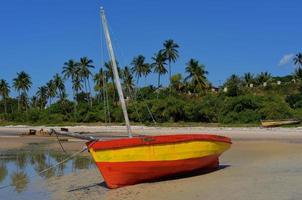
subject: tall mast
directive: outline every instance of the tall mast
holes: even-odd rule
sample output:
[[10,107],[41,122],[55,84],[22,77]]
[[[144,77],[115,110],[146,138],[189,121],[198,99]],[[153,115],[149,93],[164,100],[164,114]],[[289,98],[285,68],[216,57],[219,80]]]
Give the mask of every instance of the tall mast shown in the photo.
[[128,116],[127,109],[125,101],[124,96],[122,89],[116,62],[115,56],[112,45],[109,31],[107,21],[103,7],[101,7],[101,12],[100,10],[102,22],[105,36],[108,49],[110,58],[112,63],[114,77],[114,81],[118,92],[119,98],[123,112],[124,117],[127,129],[128,135],[131,139],[132,138],[132,134],[129,120]]

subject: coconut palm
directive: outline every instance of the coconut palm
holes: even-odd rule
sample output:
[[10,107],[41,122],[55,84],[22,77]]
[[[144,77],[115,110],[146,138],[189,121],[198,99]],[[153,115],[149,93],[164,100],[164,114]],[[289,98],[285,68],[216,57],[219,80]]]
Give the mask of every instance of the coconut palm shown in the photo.
[[10,87],[8,83],[7,84],[6,80],[2,79],[0,81],[0,97],[1,95],[3,102],[4,100],[4,110],[6,114],[7,112],[7,99],[9,96],[10,91]]
[[31,79],[31,78],[26,72],[22,71],[23,72],[17,73],[17,77],[13,79],[13,86],[18,93],[19,93],[18,102],[18,111],[20,111],[20,98],[22,93],[24,93],[26,95],[32,84]]
[[297,67],[294,73],[294,77],[298,80],[302,80],[302,68],[301,67]]
[[104,90],[103,90],[105,85],[108,80],[106,76],[106,74],[104,70],[102,69],[104,68],[100,68],[99,72],[94,75],[94,79],[95,85],[94,89],[99,93],[99,97],[102,93],[103,98],[104,96]]
[[166,65],[166,58],[164,54],[163,55],[162,51],[157,52],[152,58],[153,62],[151,65],[152,68],[154,68],[154,72],[157,73],[158,73],[158,89],[160,86],[160,76],[166,74],[168,72],[165,65]]
[[297,67],[302,67],[302,53],[298,53],[293,59],[294,63]]
[[149,73],[148,70],[149,66],[146,62],[145,64],[145,57],[142,55],[138,55],[136,58],[135,56],[131,63],[132,66],[131,70],[133,74],[134,73],[136,77],[137,81],[137,86],[138,88],[139,78],[143,75],[145,75]]
[[123,79],[123,84],[125,88],[126,91],[128,91],[128,94],[131,94],[134,88],[133,77],[132,73],[131,72],[131,71],[128,66],[126,66],[123,71],[122,77]]
[[50,81],[46,83],[47,91],[47,97],[49,100],[49,106],[51,106],[52,102],[52,97],[53,99],[56,95],[56,87],[53,80],[50,80]]
[[190,59],[188,63],[186,65],[186,71],[188,74],[189,75],[185,78],[185,82],[186,81],[190,80],[192,85],[201,90],[203,90],[207,88],[208,86],[208,81],[206,75],[209,73],[205,70],[205,66],[204,65],[199,63],[200,62],[194,59]]
[[249,72],[247,73],[245,73],[243,77],[245,85],[248,86],[254,82],[254,75]]
[[48,88],[45,86],[41,86],[43,87],[39,87],[37,91],[36,95],[38,99],[38,104],[41,110],[44,108],[45,108],[45,107],[47,103],[47,98]]
[[22,92],[20,96],[20,104],[22,108],[26,107],[25,108],[27,112],[27,108],[29,107],[29,99],[27,93],[23,92]]
[[[113,65],[112,61],[108,61],[110,62],[105,62],[104,67],[105,67],[105,71],[104,72],[109,82],[110,79],[113,83],[114,79],[113,69]],[[121,71],[122,71],[118,65],[119,65],[117,61],[116,60],[117,68],[119,75],[120,76],[122,75]]]
[[77,99],[76,97],[78,93],[82,88],[82,83],[80,75],[80,69],[78,65],[78,63],[71,59],[69,61],[64,63],[62,74],[63,74],[65,79],[71,78],[72,84],[72,88],[74,100],[76,101]]
[[[81,58],[80,59],[79,65],[80,69],[80,75],[83,80],[84,80],[84,84],[86,92],[88,95],[88,101],[90,102],[90,106],[92,106],[92,102],[90,97],[91,91],[90,80],[90,76],[92,76],[92,74],[90,70],[94,68],[93,64],[93,60],[86,58],[88,57],[83,57]],[[87,90],[87,86],[88,84],[88,88]]]
[[172,75],[171,66],[171,62],[175,62],[179,56],[178,50],[177,50],[179,47],[180,46],[171,39],[167,40],[163,43],[164,49],[162,49],[163,54],[165,55],[167,60],[168,60],[169,72],[169,76],[170,82],[171,84],[171,73]]
[[53,82],[55,89],[59,95],[59,98],[62,99],[63,95],[65,92],[65,87],[63,78],[57,73],[56,73],[53,78]]
[[33,95],[30,100],[31,105],[30,103],[31,108],[36,108],[38,103],[38,99],[37,96]]
[[146,63],[143,69],[142,74],[145,78],[145,86],[146,84],[146,79],[148,75],[152,72],[152,68],[150,64]]
[[260,85],[265,83],[269,81],[269,79],[270,81],[272,77],[270,73],[266,72],[262,72],[259,74],[258,75],[256,79],[258,84]]

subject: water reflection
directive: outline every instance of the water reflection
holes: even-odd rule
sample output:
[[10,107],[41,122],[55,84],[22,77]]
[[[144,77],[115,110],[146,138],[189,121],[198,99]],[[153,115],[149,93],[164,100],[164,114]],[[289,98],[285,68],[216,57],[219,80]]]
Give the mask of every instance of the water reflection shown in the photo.
[[6,177],[8,173],[8,171],[5,163],[0,161],[0,183],[3,182],[3,181]]
[[[88,169],[94,166],[91,158],[84,156],[80,156],[73,158],[73,159],[54,168],[51,168],[52,166],[65,159],[70,155],[62,152],[37,149],[33,150],[15,151],[0,152],[0,186],[10,184],[14,185],[16,193],[21,193],[27,189],[30,182],[38,177],[43,179],[47,179],[54,176],[61,176],[67,173],[73,172],[82,169]],[[50,169],[43,173],[40,172],[42,171],[49,168]]]
[[11,176],[11,184],[15,187],[15,191],[18,193],[20,193],[25,190],[29,182],[29,180],[27,174],[25,172],[21,171],[20,172],[16,171],[17,172],[13,172]]

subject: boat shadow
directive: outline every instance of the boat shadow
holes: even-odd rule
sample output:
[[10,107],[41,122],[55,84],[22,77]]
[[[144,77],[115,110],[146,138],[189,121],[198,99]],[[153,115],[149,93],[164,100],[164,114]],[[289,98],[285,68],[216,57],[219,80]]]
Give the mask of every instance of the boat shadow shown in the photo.
[[189,172],[187,172],[180,174],[167,176],[153,181],[148,181],[148,183],[162,182],[165,181],[175,180],[187,178],[198,176],[199,176],[212,173],[218,171],[222,170],[226,168],[230,167],[230,165],[219,165],[218,167],[209,169],[200,169]]
[[[144,182],[147,183],[153,183],[167,181],[175,180],[193,177],[211,173],[222,170],[226,168],[230,167],[230,165],[220,165],[216,168],[199,170],[195,170],[190,172],[183,173],[181,174],[168,176],[158,179],[152,181]],[[89,190],[95,187],[104,189],[109,191],[110,189],[107,187],[105,182],[104,181],[102,182],[84,186],[69,190],[68,192],[73,192],[83,190]]]

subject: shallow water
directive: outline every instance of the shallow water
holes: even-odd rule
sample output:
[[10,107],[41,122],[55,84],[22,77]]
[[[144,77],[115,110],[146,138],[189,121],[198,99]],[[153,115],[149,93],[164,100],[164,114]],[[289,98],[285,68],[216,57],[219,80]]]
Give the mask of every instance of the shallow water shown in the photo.
[[45,180],[51,177],[65,175],[81,169],[89,169],[95,167],[91,158],[84,156],[77,156],[65,163],[42,174],[39,173],[45,169],[50,167],[66,158],[70,155],[63,152],[48,150],[46,146],[33,144],[27,148],[19,150],[9,151],[0,151],[0,187],[11,185],[11,186],[0,189],[0,199],[23,199],[21,200],[43,199],[47,200],[50,199],[51,195],[45,186]]

